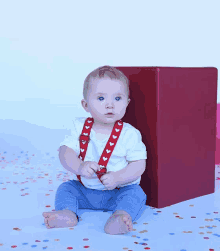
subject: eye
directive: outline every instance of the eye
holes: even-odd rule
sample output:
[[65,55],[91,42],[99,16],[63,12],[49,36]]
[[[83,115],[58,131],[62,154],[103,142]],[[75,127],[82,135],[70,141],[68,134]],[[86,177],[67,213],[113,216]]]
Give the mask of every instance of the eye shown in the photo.
[[[101,100],[99,98],[101,98],[105,99],[101,96],[97,98],[99,99],[97,100]],[[117,98],[121,98],[118,100],[116,101],[118,101],[122,98],[120,97],[115,97]],[[101,101],[103,101],[102,99]]]

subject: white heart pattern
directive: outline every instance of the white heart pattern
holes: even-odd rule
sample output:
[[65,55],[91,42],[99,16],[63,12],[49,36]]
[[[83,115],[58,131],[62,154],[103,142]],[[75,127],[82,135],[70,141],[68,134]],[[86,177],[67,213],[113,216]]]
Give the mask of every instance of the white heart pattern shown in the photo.
[[106,149],[106,151],[107,153],[112,152],[110,150]]
[[84,152],[85,149],[80,149],[81,152]]
[[108,158],[103,157],[103,159],[105,162]]
[[86,126],[85,125],[86,129],[90,128],[90,126]]
[[109,142],[110,146],[114,145],[114,143]]
[[114,135],[112,137],[115,139],[118,137]]

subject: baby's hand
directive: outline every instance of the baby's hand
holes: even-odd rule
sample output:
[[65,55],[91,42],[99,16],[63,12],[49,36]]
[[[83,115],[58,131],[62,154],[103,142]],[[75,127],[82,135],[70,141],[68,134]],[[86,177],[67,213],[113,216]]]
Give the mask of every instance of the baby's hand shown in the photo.
[[110,171],[108,172],[101,177],[100,179],[102,183],[108,190],[112,190],[116,188],[119,184],[117,178],[117,173],[115,172]]
[[95,172],[100,171],[100,167],[97,162],[91,161],[85,161],[87,162],[82,162],[80,165],[79,170],[78,168],[79,174],[79,175],[83,176],[85,178],[90,179],[94,179],[94,173],[97,173]]

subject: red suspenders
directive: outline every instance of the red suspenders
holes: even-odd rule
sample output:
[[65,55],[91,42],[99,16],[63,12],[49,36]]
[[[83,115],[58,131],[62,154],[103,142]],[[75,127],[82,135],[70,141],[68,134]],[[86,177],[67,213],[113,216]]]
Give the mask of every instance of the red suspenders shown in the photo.
[[[106,167],[119,137],[123,127],[123,121],[121,120],[117,120],[114,125],[112,132],[107,143],[105,147],[98,163],[100,165],[101,169],[101,170],[96,173],[99,179],[105,174],[107,170]],[[78,157],[79,158],[83,161],[86,155],[88,144],[90,140],[90,134],[94,121],[94,119],[90,117],[86,119],[83,127],[82,132],[79,138],[80,144],[80,153]],[[79,180],[83,186],[83,184],[81,180],[81,176],[77,175],[78,180]]]

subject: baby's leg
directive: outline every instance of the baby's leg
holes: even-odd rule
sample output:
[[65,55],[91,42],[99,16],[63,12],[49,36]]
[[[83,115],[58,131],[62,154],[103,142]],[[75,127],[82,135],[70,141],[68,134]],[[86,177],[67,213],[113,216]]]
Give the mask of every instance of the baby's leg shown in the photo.
[[[143,190],[139,185],[129,185],[119,189],[116,194],[114,198],[114,201],[111,201],[110,205],[105,205],[107,209],[108,208],[112,208],[113,206],[113,211],[116,210],[114,214],[110,217],[105,226],[105,232],[111,234],[117,234],[126,233],[133,230],[132,220],[134,219],[138,219],[140,216],[139,212],[141,211],[143,213],[142,207],[143,209],[146,203],[146,195]],[[116,215],[121,213],[121,216]],[[124,217],[124,222],[123,220]]]
[[[84,194],[86,189],[80,184],[80,182],[74,180],[70,180],[72,181],[65,182],[60,185],[57,190],[55,198],[55,210],[57,211],[51,212],[44,212],[43,215],[45,217],[44,221],[47,228],[60,228],[73,226],[77,225],[78,221],[78,215],[77,217],[78,209],[78,204],[80,204],[81,208],[86,208],[87,205],[85,201],[87,200],[85,194]],[[80,203],[77,202],[80,201]]]

